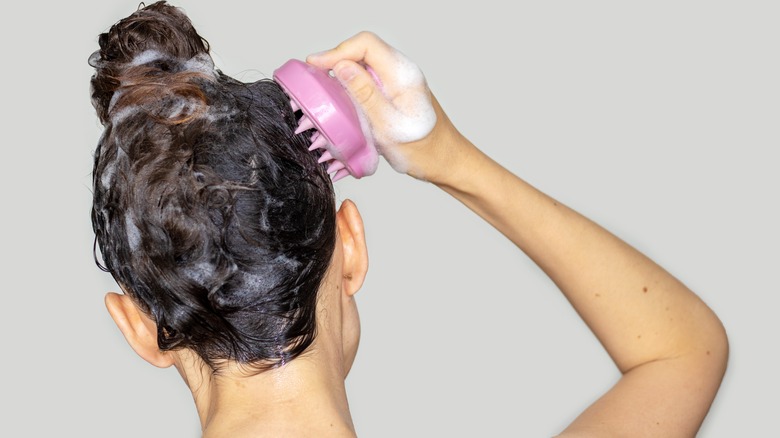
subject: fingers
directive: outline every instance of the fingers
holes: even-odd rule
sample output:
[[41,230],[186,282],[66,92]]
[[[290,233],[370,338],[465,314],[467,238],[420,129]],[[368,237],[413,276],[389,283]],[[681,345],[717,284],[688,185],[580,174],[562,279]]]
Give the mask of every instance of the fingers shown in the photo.
[[[374,33],[364,31],[346,40],[333,49],[316,54],[310,55],[306,58],[307,62],[320,68],[333,69],[341,60],[349,60],[367,67],[369,72],[373,75],[376,82],[382,84],[387,79],[392,79],[396,74],[399,62],[399,53]],[[391,80],[390,89],[381,89],[386,92],[395,91]]]
[[382,64],[382,60],[395,50],[376,35],[370,32],[363,31],[348,39],[339,44],[336,48],[319,53],[310,55],[306,60],[309,63],[324,68],[332,68],[339,61],[345,59],[368,64],[375,68]]
[[363,110],[371,122],[375,123],[382,112],[382,106],[390,104],[380,89],[372,74],[355,61],[349,60],[342,60],[333,65],[333,70],[336,76],[357,103]]
[[319,68],[330,69],[346,89],[369,122],[371,133],[381,153],[394,169],[402,173],[414,171],[417,176],[427,173],[423,160],[414,164],[414,157],[408,156],[408,144],[428,138],[437,124],[437,115],[431,103],[430,91],[421,69],[404,55],[370,32],[362,32],[343,42],[333,49],[307,57],[307,62]]

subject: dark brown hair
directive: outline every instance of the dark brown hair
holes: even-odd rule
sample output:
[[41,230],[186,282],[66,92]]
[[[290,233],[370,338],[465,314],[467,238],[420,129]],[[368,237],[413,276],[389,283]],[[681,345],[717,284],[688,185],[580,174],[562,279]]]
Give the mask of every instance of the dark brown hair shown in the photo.
[[91,81],[93,105],[105,129],[95,152],[92,220],[102,261],[98,261],[157,324],[160,349],[191,348],[215,370],[223,360],[233,360],[262,369],[289,361],[302,353],[314,340],[317,291],[328,267],[335,245],[335,204],[331,179],[308,148],[308,132],[295,136],[296,116],[280,86],[268,79],[249,84],[234,80],[213,67],[207,42],[198,35],[184,12],[161,1],[134,12],[99,37],[100,49],[89,58],[96,71]]

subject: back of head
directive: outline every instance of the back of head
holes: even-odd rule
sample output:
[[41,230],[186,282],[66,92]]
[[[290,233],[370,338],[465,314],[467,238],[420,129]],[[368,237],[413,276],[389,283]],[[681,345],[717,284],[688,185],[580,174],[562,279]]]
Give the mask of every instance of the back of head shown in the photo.
[[95,153],[92,221],[105,268],[157,325],[159,347],[163,350],[191,348],[215,369],[226,359],[263,368],[290,361],[304,351],[314,339],[317,291],[329,264],[335,244],[335,212],[332,182],[314,154],[308,152],[306,133],[295,135],[296,117],[279,85],[268,79],[245,85],[215,70],[206,44],[183,12],[161,1],[134,12],[99,37],[100,49],[89,58],[96,71],[91,81],[93,105],[105,129]]

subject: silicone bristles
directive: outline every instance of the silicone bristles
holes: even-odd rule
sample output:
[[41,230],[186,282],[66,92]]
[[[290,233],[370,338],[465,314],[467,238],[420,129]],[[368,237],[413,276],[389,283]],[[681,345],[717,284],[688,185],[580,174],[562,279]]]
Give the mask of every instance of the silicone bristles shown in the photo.
[[312,129],[316,130],[311,139],[310,151],[320,151],[319,163],[328,163],[327,172],[332,175],[335,182],[348,175],[359,178],[373,174],[376,170],[378,162],[378,154],[372,143],[368,141],[364,134],[356,108],[346,91],[336,79],[330,76],[326,70],[320,69],[298,60],[292,59],[274,71],[273,78],[290,97],[293,110],[302,112],[295,134],[299,134]]

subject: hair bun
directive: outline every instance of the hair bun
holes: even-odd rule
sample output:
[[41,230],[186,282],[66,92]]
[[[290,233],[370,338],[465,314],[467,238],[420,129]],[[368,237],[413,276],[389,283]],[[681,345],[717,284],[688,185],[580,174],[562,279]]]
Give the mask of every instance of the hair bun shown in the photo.
[[[115,108],[142,103],[155,95],[163,97],[172,93],[190,96],[192,90],[186,91],[182,84],[191,81],[193,77],[214,77],[214,64],[208,54],[209,48],[207,41],[198,34],[188,17],[178,8],[169,5],[164,1],[160,1],[137,11],[128,17],[119,21],[99,37],[100,49],[91,55],[88,62],[96,71],[91,80],[93,104],[103,125],[109,122],[109,115]],[[132,87],[142,87],[136,92],[129,92]]]

